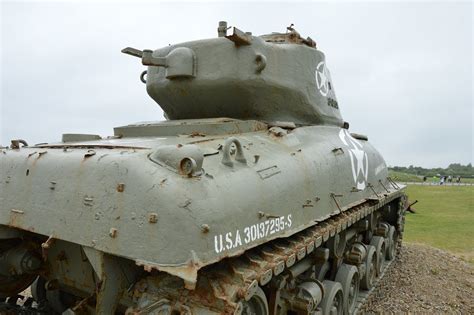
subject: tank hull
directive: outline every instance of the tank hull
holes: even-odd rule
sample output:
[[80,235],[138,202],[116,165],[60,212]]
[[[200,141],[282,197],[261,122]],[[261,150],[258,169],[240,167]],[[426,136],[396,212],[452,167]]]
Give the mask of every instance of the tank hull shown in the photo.
[[[315,126],[298,128],[283,137],[267,131],[237,135],[248,158],[247,164],[236,163],[231,167],[221,164],[222,154],[212,154],[205,157],[203,167],[206,173],[198,178],[190,178],[173,172],[151,161],[148,155],[161,145],[183,145],[196,142],[195,138],[171,137],[159,139],[147,138],[147,148],[120,148],[120,141],[113,142],[118,148],[112,149],[89,144],[95,149],[80,148],[88,143],[72,145],[68,149],[43,147],[4,152],[1,156],[1,224],[80,244],[114,255],[125,257],[158,269],[193,265],[199,268],[242,252],[272,239],[289,236],[323,220],[374,194],[367,186],[370,182],[380,190],[379,179],[388,187],[387,172],[383,159],[368,142],[355,139],[343,128]],[[197,144],[205,152],[216,151],[226,138],[217,136],[210,139],[201,138]],[[356,144],[360,145],[361,157],[351,157]],[[359,178],[354,181],[353,170],[359,166]],[[152,214],[157,214],[157,222],[149,223]],[[111,229],[115,229],[116,236],[110,237]],[[22,210],[21,215],[11,209]],[[255,164],[255,155],[260,156]]]

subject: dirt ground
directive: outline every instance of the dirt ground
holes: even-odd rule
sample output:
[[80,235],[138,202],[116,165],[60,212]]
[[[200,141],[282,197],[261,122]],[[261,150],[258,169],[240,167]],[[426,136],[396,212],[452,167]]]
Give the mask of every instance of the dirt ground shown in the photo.
[[364,311],[370,313],[440,313],[474,314],[474,268],[470,265],[453,255],[440,250],[422,245],[406,244],[402,248],[401,253],[383,279],[379,282]]

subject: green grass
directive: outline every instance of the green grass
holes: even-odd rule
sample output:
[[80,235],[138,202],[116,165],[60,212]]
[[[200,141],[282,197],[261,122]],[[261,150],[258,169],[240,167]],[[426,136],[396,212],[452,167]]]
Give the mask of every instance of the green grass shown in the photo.
[[421,243],[438,248],[449,251],[469,262],[474,265],[474,186],[426,186],[408,185],[407,190],[410,201],[419,200],[419,202],[413,207],[417,210],[415,214],[407,213],[406,218],[404,241],[414,243]]
[[424,177],[411,174],[394,171],[389,171],[389,176],[394,180],[400,182],[422,182]]
[[[423,182],[423,176],[394,171],[390,170],[389,172],[389,176],[394,180],[400,182]],[[426,182],[429,183],[436,182],[434,183],[439,183],[439,177],[428,177]],[[474,178],[461,178],[461,183],[474,183]]]

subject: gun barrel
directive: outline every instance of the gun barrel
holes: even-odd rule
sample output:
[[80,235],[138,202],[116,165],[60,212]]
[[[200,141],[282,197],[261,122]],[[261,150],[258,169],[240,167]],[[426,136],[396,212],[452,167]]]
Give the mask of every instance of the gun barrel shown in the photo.
[[410,204],[409,205],[408,207],[410,207],[416,204],[417,202],[418,204],[418,200],[416,200]]
[[121,52],[125,54],[126,54],[140,58],[142,58],[143,54],[143,51],[131,47],[127,47],[121,50]]

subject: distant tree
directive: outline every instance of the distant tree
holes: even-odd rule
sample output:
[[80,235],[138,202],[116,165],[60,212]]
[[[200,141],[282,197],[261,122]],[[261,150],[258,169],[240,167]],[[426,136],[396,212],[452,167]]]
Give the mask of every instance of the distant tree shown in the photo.
[[464,165],[460,163],[451,163],[446,169],[440,168],[425,168],[417,166],[410,165],[409,167],[397,166],[389,167],[389,169],[398,172],[430,177],[437,176],[438,174],[442,175],[446,175],[466,177],[474,177],[474,169],[471,163]]

